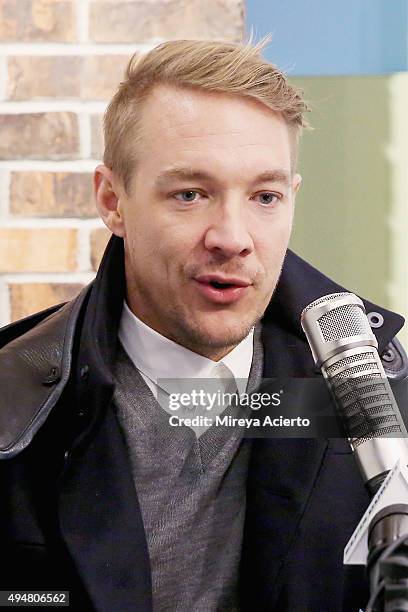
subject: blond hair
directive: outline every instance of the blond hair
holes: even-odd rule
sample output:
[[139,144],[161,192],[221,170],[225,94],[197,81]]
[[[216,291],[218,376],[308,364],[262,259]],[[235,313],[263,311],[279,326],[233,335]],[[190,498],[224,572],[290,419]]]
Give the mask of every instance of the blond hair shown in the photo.
[[122,181],[126,191],[137,165],[137,150],[142,136],[142,113],[145,101],[156,84],[166,84],[181,88],[190,88],[245,96],[259,101],[274,111],[281,113],[288,126],[292,143],[292,169],[296,167],[299,135],[307,123],[302,114],[309,109],[303,98],[302,90],[289,84],[283,72],[260,56],[260,52],[269,41],[271,34],[265,37],[252,47],[252,35],[246,44],[199,40],[172,40],[158,45],[146,54],[134,54],[127,67],[124,80],[108,106],[104,118],[105,151],[103,161]]

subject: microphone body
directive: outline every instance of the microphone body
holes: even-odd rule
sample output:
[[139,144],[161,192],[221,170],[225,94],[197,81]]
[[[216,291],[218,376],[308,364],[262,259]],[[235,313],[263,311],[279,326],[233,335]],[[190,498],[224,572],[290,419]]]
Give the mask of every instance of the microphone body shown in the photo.
[[408,452],[407,431],[378,353],[378,343],[367,318],[363,302],[352,293],[338,293],[325,296],[316,300],[304,309],[301,316],[301,323],[311,349],[316,365],[320,367],[334,400],[365,483],[372,495],[377,491],[388,473],[399,459],[408,466]]

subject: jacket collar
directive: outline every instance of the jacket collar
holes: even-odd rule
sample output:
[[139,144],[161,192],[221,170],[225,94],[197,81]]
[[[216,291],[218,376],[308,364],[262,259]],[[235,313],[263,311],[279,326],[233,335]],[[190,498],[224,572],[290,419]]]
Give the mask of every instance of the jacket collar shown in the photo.
[[[288,249],[280,278],[275,293],[265,314],[264,321],[266,322],[278,318],[286,327],[304,341],[305,337],[300,324],[300,317],[304,308],[318,298],[328,294],[349,291],[326,276]],[[375,304],[359,295],[363,302],[367,313],[376,312],[383,316],[384,322],[381,327],[373,329],[378,341],[380,355],[387,345],[403,326],[405,318],[393,312]]]

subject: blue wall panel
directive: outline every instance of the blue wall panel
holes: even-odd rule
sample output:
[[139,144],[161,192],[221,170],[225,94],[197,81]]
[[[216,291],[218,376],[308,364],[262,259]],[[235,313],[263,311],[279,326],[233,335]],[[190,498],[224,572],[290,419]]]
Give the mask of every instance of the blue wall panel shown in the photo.
[[275,63],[291,76],[385,74],[408,70],[408,0],[343,0],[339,2],[323,0],[246,0],[247,11],[246,28],[248,34],[253,26],[256,40],[269,32],[273,33],[273,40],[264,54],[268,60]]

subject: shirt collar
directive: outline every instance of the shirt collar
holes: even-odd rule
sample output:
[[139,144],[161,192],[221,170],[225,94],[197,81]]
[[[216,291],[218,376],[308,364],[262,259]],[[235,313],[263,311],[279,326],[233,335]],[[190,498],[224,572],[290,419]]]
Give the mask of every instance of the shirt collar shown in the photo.
[[135,365],[143,374],[156,383],[158,379],[175,378],[212,378],[215,364],[221,362],[230,369],[236,380],[239,393],[245,392],[253,357],[253,327],[246,338],[239,343],[234,349],[219,362],[214,361],[190,350],[167,338],[148,326],[135,315],[124,301],[119,330],[119,338],[124,348]]

